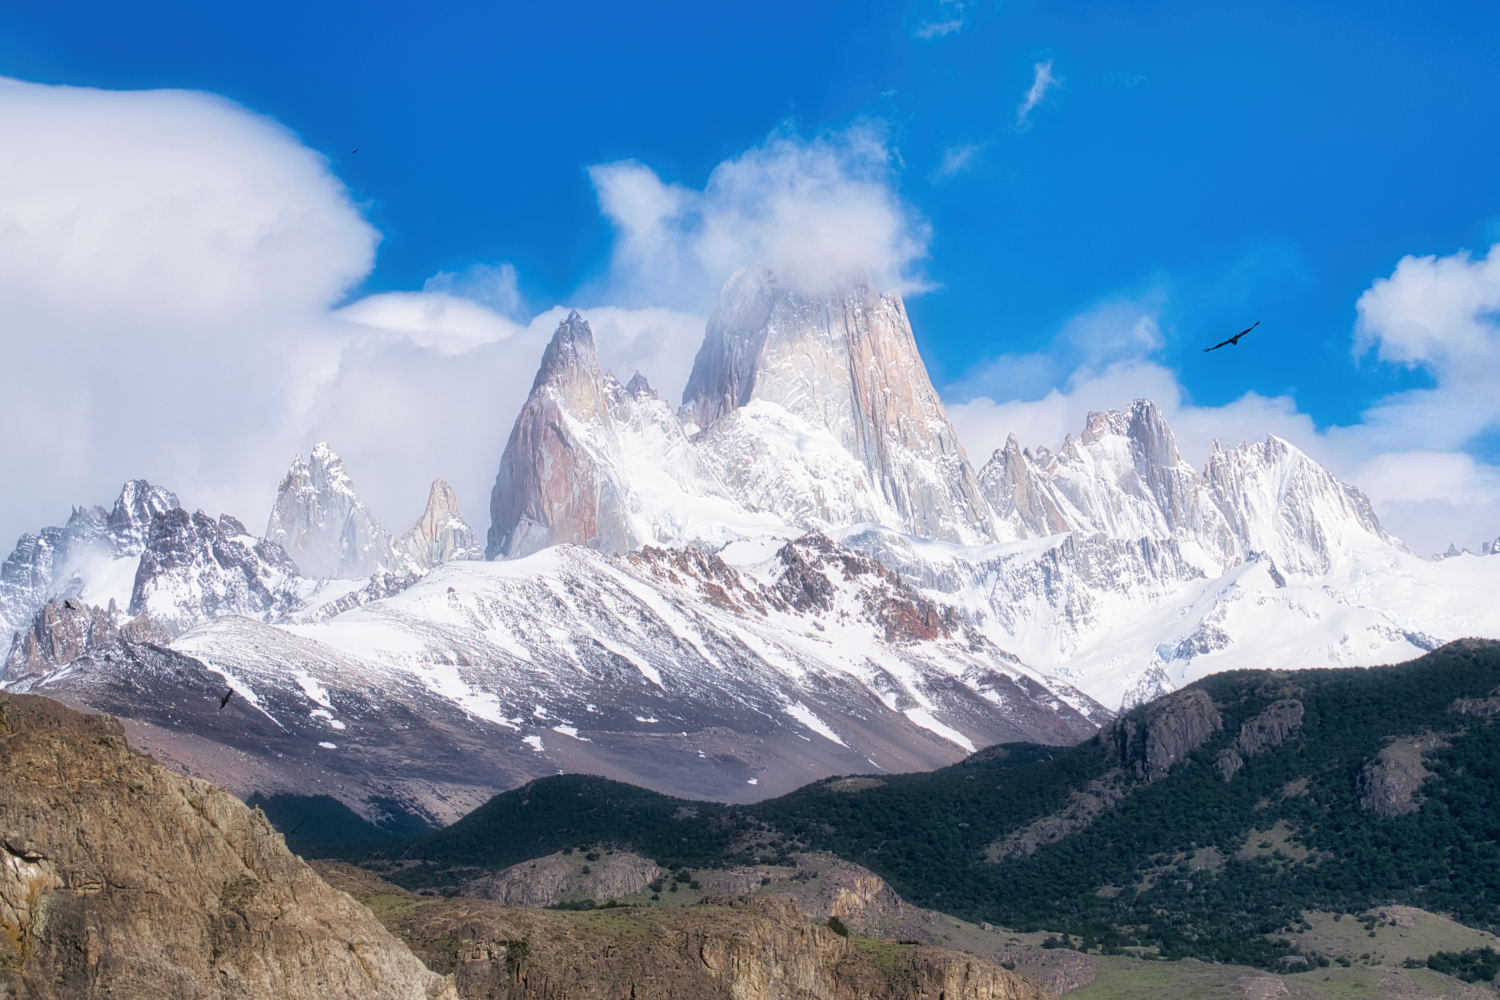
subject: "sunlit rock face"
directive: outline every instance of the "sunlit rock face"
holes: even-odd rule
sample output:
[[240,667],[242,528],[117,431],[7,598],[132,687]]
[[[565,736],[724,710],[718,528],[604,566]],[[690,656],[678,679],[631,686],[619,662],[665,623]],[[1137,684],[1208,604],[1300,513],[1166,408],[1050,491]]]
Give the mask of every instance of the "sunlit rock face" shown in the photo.
[[457,496],[447,482],[440,479],[433,482],[424,513],[413,527],[394,543],[393,548],[398,558],[406,561],[414,571],[424,572],[450,561],[483,557],[483,551],[474,532],[460,514]]
[[629,513],[629,482],[618,462],[620,451],[589,324],[574,310],[559,327],[546,349],[530,394],[517,419],[503,455],[491,499],[491,522],[486,549],[487,558],[518,558],[558,543],[582,544],[606,552],[626,551],[645,541]]
[[1141,398],[1126,409],[1090,413],[1080,438],[1067,437],[1059,451],[1022,449],[1013,435],[979,472],[981,486],[1006,537],[1039,538],[1063,532],[1123,538],[1173,539],[1192,546],[1199,565],[1223,570],[1258,552],[1271,558],[1280,569],[1297,573],[1328,572],[1341,552],[1365,544],[1400,547],[1381,527],[1366,496],[1341,482],[1295,447],[1277,437],[1227,450],[1215,443],[1201,475],[1179,455],[1170,429],[1155,403]]
[[762,266],[737,272],[721,292],[684,394],[681,415],[690,432],[702,432],[704,448],[715,454],[732,490],[748,508],[789,511],[801,527],[826,527],[872,520],[923,537],[972,545],[994,539],[990,516],[973,473],[922,362],[899,294],[880,294],[863,274],[836,289],[814,295],[783,281]]

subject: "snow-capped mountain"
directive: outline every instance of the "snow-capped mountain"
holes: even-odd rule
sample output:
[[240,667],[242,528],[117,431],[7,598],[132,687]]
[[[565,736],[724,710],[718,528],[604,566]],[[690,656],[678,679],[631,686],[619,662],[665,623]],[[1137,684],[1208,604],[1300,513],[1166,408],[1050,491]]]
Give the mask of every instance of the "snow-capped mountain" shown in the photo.
[[342,460],[324,443],[316,444],[307,461],[297,455],[279,486],[264,537],[280,546],[305,575],[316,578],[361,579],[395,567],[390,538],[375,515],[359,499]]
[[782,281],[762,266],[733,274],[720,294],[684,393],[683,419],[735,497],[753,511],[775,512],[801,528],[823,530],[871,521],[922,537],[971,545],[995,540],[990,512],[980,495],[975,477],[920,357],[901,297],[878,294],[865,276],[823,295],[811,296]]
[[[600,366],[589,324],[575,311],[557,328],[499,462],[484,559],[449,487],[437,481],[418,525],[395,539],[358,499],[342,462],[323,444],[283,479],[264,539],[250,537],[236,520],[187,514],[168,493],[130,483],[115,510],[75,511],[68,527],[25,537],[0,573],[0,611],[15,631],[5,682],[132,719],[153,751],[244,792],[333,795],[371,819],[403,812],[444,823],[498,789],[556,770],[592,770],[680,795],[750,800],[832,773],[935,767],[998,740],[1072,743],[1117,711],[1219,669],[1393,663],[1463,635],[1500,636],[1500,558],[1488,554],[1421,560],[1383,530],[1367,499],[1280,438],[1213,449],[1201,471],[1182,458],[1160,410],[1148,401],[1094,414],[1055,451],[1010,440],[975,473],[922,366],[902,302],[862,280],[813,296],[756,267],[731,277],[712,315],[680,408],[662,400],[639,371],[623,384]],[[238,694],[233,718],[212,712],[226,685]]]
[[65,527],[47,527],[35,534],[23,534],[0,568],[0,625],[10,635],[27,629],[40,608],[53,598],[75,598],[103,608],[114,602],[121,610],[131,603],[138,561],[145,547],[153,516],[179,507],[178,497],[141,479],[126,483],[110,511],[102,507],[74,508]]

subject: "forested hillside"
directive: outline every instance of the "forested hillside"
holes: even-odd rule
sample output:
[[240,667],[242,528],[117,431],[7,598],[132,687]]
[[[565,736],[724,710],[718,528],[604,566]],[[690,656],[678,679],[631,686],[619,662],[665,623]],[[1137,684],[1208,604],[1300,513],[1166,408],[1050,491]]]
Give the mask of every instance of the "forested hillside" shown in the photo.
[[1073,944],[1273,966],[1300,963],[1289,940],[1307,910],[1361,913],[1373,906],[1399,902],[1449,914],[1472,926],[1500,926],[1500,642],[1465,640],[1396,667],[1288,672],[1246,671],[1217,675],[1140,708],[1071,750],[1020,744],[990,748],[938,773],[832,778],[750,807],[677,800],[595,777],[546,778],[496,797],[457,824],[422,839],[334,851],[372,865],[403,858],[406,884],[443,884],[570,846],[613,844],[645,853],[667,867],[704,867],[778,859],[795,850],[827,850],[879,873],[910,902],[977,921],[1068,935]]

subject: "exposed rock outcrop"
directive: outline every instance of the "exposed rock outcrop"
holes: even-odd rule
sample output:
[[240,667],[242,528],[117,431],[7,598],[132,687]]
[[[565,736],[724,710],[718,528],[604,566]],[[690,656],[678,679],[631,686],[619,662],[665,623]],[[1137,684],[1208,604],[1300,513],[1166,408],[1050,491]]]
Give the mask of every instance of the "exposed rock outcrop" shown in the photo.
[[16,636],[0,674],[0,680],[11,681],[26,675],[39,675],[71,663],[88,654],[123,641],[166,644],[171,635],[144,613],[132,619],[122,617],[113,601],[107,609],[88,605],[76,598],[50,601],[37,612],[30,629]]
[[1438,737],[1428,736],[1417,739],[1396,740],[1365,763],[1357,780],[1358,802],[1362,808],[1388,817],[1416,812],[1420,807],[1419,792],[1431,773],[1424,765],[1423,754],[1443,744]]
[[1167,696],[1121,718],[1104,729],[1099,738],[1116,749],[1123,764],[1132,769],[1138,777],[1152,783],[1165,776],[1175,764],[1206,741],[1212,733],[1223,729],[1222,716],[1206,691],[1199,688],[1190,688]]
[[1233,748],[1224,748],[1215,757],[1214,766],[1216,770],[1225,781],[1230,781],[1244,767],[1244,761],[1240,754]]
[[497,901],[509,906],[546,907],[568,900],[590,899],[600,902],[625,897],[642,891],[652,882],[669,874],[649,859],[625,851],[611,851],[589,860],[584,853],[556,854],[518,864],[468,883],[461,888],[464,895]]
[[276,542],[251,536],[240,521],[223,514],[217,522],[201,511],[191,514],[180,508],[154,514],[137,568],[129,609],[131,615],[150,614],[152,621],[175,636],[193,626],[226,613],[261,618],[284,615],[301,607],[312,582],[299,578],[298,568]]
[[108,583],[119,578],[130,579],[130,572],[117,572],[119,563],[127,567],[143,550],[153,515],[179,507],[178,498],[169,491],[140,480],[126,482],[110,511],[100,506],[74,508],[66,526],[43,528],[39,533],[22,535],[13,551],[0,566],[0,627],[10,626],[5,633],[24,630],[44,603],[54,599],[79,598],[104,607],[111,599],[124,606],[131,597],[125,588],[113,589]]
[[383,921],[435,970],[453,972],[460,997],[541,1000],[603,1000],[629,996],[637,1000],[876,1000],[927,997],[954,1000],[1051,1000],[1053,992],[989,961],[942,948],[890,945],[876,956],[810,920],[793,899],[774,896],[707,896],[700,905],[680,909],[620,908],[575,915],[546,910],[509,908],[493,901],[468,898],[422,899],[348,866],[320,865],[330,879],[359,898],[379,903]]
[[426,571],[450,561],[483,558],[483,549],[473,531],[459,513],[457,495],[443,479],[433,481],[425,511],[414,526],[394,543],[395,554],[417,571]]
[[1271,747],[1278,746],[1300,727],[1305,712],[1303,704],[1295,699],[1279,699],[1243,724],[1235,743],[1235,749],[1246,755],[1253,755]]
[[343,462],[326,443],[315,444],[307,462],[298,454],[280,484],[264,537],[282,548],[302,574],[314,578],[361,579],[394,567],[390,538],[382,529],[378,518],[360,501]]
[[491,522],[485,553],[487,558],[517,558],[558,543],[582,544],[607,552],[628,551],[645,541],[629,512],[629,487],[622,474],[608,459],[619,452],[591,329],[576,309],[561,323],[548,345],[528,398],[513,428],[502,457],[490,503]]
[[454,996],[451,983],[427,970],[360,905],[331,888],[290,852],[262,815],[205,781],[180,777],[127,747],[120,724],[108,716],[83,716],[44,698],[0,694],[0,805],[4,824],[0,887],[0,985],[11,995],[47,1000],[194,998],[313,1000],[351,997],[429,1000]]
[[[871,519],[928,538],[975,545],[995,538],[990,515],[972,470],[921,359],[899,294],[878,292],[863,274],[827,292],[810,293],[759,266],[736,272],[721,291],[683,396],[682,418],[692,428],[704,430],[703,448],[744,457],[750,426],[739,427],[758,406],[761,417],[786,430],[828,434],[849,459],[868,498],[841,496],[832,506],[818,498],[835,469],[816,455],[817,447],[778,454],[780,461],[741,461],[724,467],[739,498],[752,509],[787,510],[767,506],[787,482],[807,481],[800,524],[810,528]],[[870,507],[864,516],[849,517],[842,504]],[[772,454],[750,447],[762,460]]]
[[1367,497],[1339,481],[1289,443],[1277,437],[1227,450],[1215,443],[1201,475],[1182,459],[1160,409],[1149,400],[1137,399],[1127,409],[1089,413],[1080,438],[1067,437],[1059,451],[1023,449],[1013,436],[980,471],[979,480],[1004,536],[1039,537],[1065,532],[1192,542],[1225,569],[1256,554],[1272,560],[1272,574],[1327,572],[1340,549],[1367,542],[1402,547],[1383,530]]

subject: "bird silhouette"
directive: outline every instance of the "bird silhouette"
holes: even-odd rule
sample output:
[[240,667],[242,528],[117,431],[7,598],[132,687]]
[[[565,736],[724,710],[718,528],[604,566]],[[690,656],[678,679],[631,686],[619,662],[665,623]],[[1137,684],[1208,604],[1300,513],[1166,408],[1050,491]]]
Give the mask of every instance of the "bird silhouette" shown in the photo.
[[222,698],[220,704],[220,710],[223,710],[234,694],[234,690],[230,689]]
[[351,151],[351,155],[356,153],[360,150],[357,148]]
[[297,830],[305,823],[305,818],[296,825],[286,836],[290,837],[296,834]]
[[1205,353],[1227,346],[1236,346],[1240,338],[1244,336],[1260,324],[1258,320],[1249,328],[1247,328],[1234,336],[1211,347],[1204,349]]

